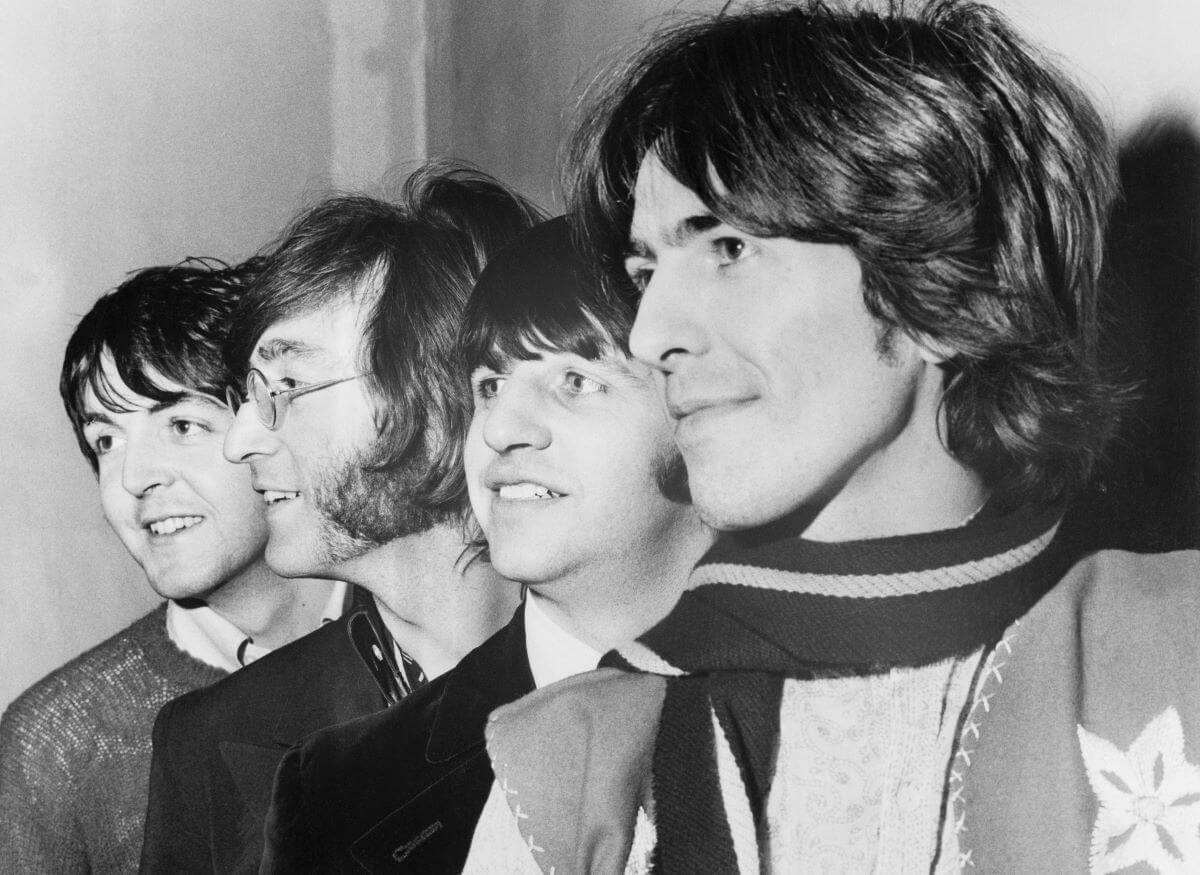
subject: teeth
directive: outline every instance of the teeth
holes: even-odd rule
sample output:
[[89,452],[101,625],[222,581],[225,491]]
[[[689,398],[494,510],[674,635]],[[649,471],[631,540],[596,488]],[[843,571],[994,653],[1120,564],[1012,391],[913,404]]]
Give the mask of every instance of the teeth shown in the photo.
[[185,516],[181,517],[170,517],[150,524],[149,528],[154,535],[164,535],[171,534],[179,530],[189,528],[201,522],[203,518],[200,516]]
[[535,500],[559,497],[557,493],[553,492],[541,485],[531,483],[503,484],[499,489],[499,498],[513,500]]
[[272,505],[281,501],[297,498],[300,492],[281,491],[273,490],[266,490],[262,493],[265,504]]

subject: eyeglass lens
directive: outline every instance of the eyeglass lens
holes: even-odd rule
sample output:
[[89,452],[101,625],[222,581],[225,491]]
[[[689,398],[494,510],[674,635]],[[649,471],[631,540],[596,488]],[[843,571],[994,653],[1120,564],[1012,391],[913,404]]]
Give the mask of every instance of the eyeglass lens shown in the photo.
[[246,383],[247,395],[256,404],[256,411],[261,423],[268,429],[274,428],[276,421],[276,404],[265,378],[259,371],[252,369],[248,374]]

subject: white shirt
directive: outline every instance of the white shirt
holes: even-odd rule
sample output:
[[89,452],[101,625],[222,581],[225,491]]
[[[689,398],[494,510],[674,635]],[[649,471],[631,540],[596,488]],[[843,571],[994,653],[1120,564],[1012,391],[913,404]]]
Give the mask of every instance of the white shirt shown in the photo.
[[[192,657],[211,666],[232,672],[268,653],[270,649],[253,643],[250,637],[217,611],[206,605],[186,609],[174,601],[169,601],[166,610],[166,624],[168,637],[178,647]],[[321,616],[321,624],[341,617],[347,585],[344,581],[335,581]]]
[[524,615],[527,656],[536,687],[540,688],[571,676],[596,669],[602,654],[573,636],[556,623],[539,603],[543,599],[530,589],[525,600]]

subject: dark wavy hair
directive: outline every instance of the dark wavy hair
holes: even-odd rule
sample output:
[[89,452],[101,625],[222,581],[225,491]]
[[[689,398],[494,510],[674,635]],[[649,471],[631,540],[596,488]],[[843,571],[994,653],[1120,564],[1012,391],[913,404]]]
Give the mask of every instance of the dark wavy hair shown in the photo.
[[116,412],[131,411],[130,402],[115,389],[104,369],[104,356],[110,356],[118,376],[131,391],[157,402],[170,404],[179,401],[185,393],[165,389],[164,379],[224,403],[226,390],[239,381],[226,365],[222,352],[234,311],[243,292],[263,265],[259,258],[232,267],[214,258],[189,258],[175,265],[148,267],[133,273],[112,292],[104,294],[81,320],[68,341],[58,387],[78,443],[94,472],[98,470],[98,459],[82,433],[86,422],[84,400],[89,388],[102,405]]
[[849,246],[862,265],[864,303],[879,321],[952,354],[945,366],[945,445],[1001,494],[1017,500],[1051,500],[1082,487],[1114,429],[1121,393],[1101,378],[1097,364],[1097,290],[1105,225],[1116,190],[1114,160],[1105,127],[1089,100],[993,10],[970,2],[931,2],[913,10],[897,2],[879,13],[860,6],[837,7],[815,2],[765,6],[665,28],[638,55],[592,87],[567,152],[566,187],[571,213],[611,275],[622,273],[639,164],[650,151],[721,220],[753,234]]
[[230,367],[244,374],[257,341],[271,325],[352,299],[362,301],[367,308],[361,357],[369,388],[378,402],[377,423],[382,442],[370,467],[383,471],[424,461],[429,465],[410,499],[435,521],[460,516],[468,507],[460,454],[471,402],[462,396],[455,341],[461,315],[474,281],[492,254],[543,217],[538,208],[486,174],[460,163],[441,160],[428,162],[409,175],[394,203],[358,195],[334,195],[301,213],[267,254],[262,274],[240,304],[227,350]]
[[613,351],[629,356],[628,337],[636,313],[629,298],[613,294],[573,239],[565,217],[557,217],[534,228],[498,254],[484,270],[471,295],[462,320],[458,344],[462,370],[466,376],[481,365],[499,371],[510,361],[530,361],[547,352],[567,352],[594,361]]

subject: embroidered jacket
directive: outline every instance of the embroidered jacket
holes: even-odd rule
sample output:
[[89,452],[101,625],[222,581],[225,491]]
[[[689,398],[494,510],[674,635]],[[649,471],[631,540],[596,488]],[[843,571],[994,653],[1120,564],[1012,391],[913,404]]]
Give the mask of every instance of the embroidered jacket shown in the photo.
[[[1008,630],[982,664],[947,774],[946,817],[957,843],[956,858],[936,861],[938,871],[997,872],[1200,872],[1200,640],[1194,625],[1200,613],[1200,554],[1190,551],[1154,556],[1104,551],[1078,562],[1052,590]],[[639,810],[653,811],[648,779],[665,687],[664,677],[606,670],[549,687],[495,712],[488,727],[488,745],[499,784],[508,796],[523,849],[545,873],[621,872],[629,861]]]

